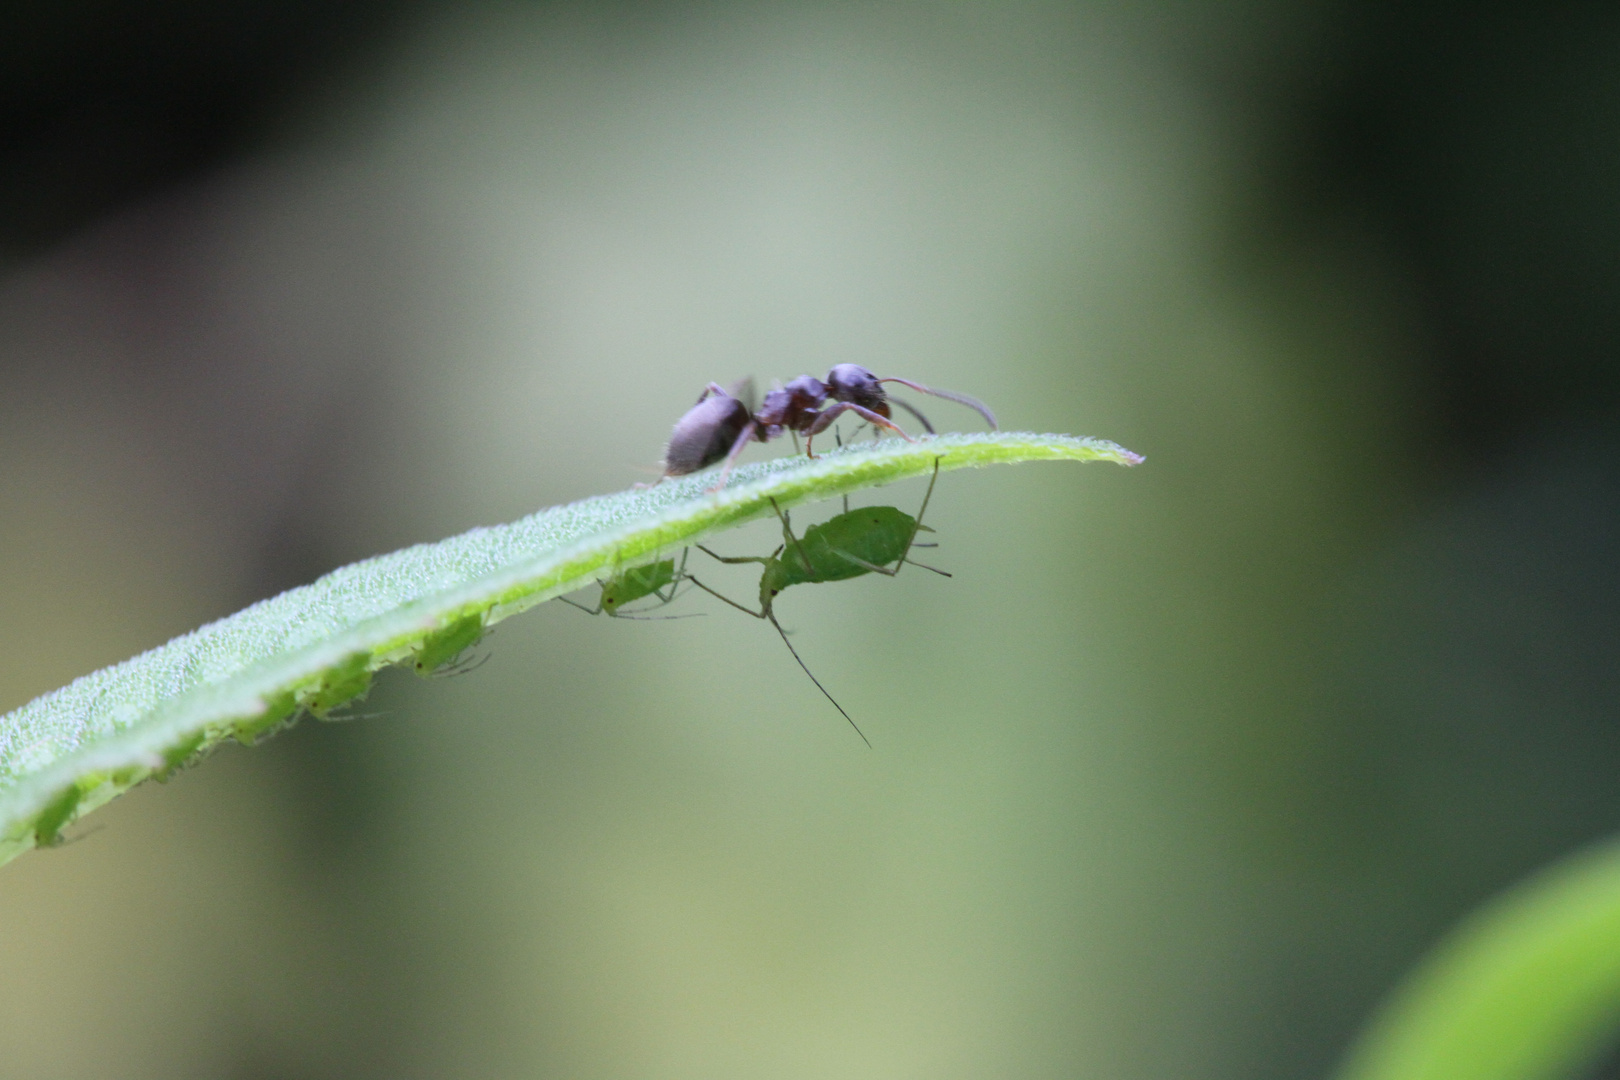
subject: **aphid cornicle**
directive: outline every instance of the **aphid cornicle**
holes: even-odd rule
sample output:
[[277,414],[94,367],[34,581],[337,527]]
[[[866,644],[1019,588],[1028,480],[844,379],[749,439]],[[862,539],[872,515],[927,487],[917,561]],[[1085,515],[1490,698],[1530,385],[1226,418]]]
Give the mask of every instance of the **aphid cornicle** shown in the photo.
[[774,600],[783,590],[794,585],[845,580],[873,572],[893,577],[908,563],[947,577],[952,575],[908,558],[919,531],[933,531],[921,524],[940,468],[937,457],[927,491],[916,518],[890,506],[869,507],[847,511],[807,530],[802,538],[794,536],[789,517],[772,498],[771,503],[783,525],[784,543],[768,557],[723,557],[698,544],[699,549],[724,564],[757,563],[763,566],[759,587],[760,610],[756,611],[736,602],[688,574],[691,583],[750,616],[771,621],[798,664],[870,747],[870,742],[859,727],[812,673],[792,645],[773,612]]
[[930,434],[935,430],[923,414],[905,401],[890,398],[882,384],[894,381],[919,392],[960,403],[978,411],[994,430],[998,423],[989,408],[973,397],[936,389],[899,377],[881,377],[854,363],[833,366],[825,381],[805,375],[769,392],[757,412],[741,397],[711,382],[695,405],[675,424],[665,455],[663,476],[683,476],[724,460],[715,488],[723,487],[737,458],[749,441],[767,442],[788,432],[806,435],[806,453],[813,458],[813,440],[847,412],[912,442],[911,437],[891,419],[891,404],[897,404],[912,414]]

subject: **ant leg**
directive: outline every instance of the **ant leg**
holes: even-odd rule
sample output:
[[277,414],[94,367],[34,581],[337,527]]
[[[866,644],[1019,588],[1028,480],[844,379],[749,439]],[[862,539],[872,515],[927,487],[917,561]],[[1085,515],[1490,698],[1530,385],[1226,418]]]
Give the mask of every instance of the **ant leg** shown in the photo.
[[912,405],[899,398],[889,398],[890,403],[899,406],[907,411],[919,421],[926,431],[931,434],[935,433],[935,429],[924,415]]
[[[755,618],[764,619],[769,617],[769,613],[765,611],[755,611],[737,602],[706,585],[694,576],[689,578],[695,586],[735,608]],[[741,561],[753,561],[751,560],[737,560]]]
[[775,618],[773,613],[767,610],[764,614],[776,629],[796,661],[816,686],[838,710],[870,749],[871,743],[849,715],[816,678],[793,647],[785,632]]
[[880,377],[877,382],[897,382],[914,390],[961,404],[971,408],[980,413],[993,429],[999,430],[999,426],[991,410],[981,402],[967,395],[930,388],[918,383],[898,377]]
[[708,489],[708,493],[714,493],[725,487],[730,475],[744,447],[757,430],[757,422],[751,419],[743,427],[726,457],[717,482]]
[[807,430],[806,454],[814,458],[811,446],[814,436],[825,431],[846,411],[855,413],[859,417],[872,425],[893,431],[907,441],[915,441],[901,428],[890,420],[862,406],[848,402],[835,402],[816,415],[816,419]]

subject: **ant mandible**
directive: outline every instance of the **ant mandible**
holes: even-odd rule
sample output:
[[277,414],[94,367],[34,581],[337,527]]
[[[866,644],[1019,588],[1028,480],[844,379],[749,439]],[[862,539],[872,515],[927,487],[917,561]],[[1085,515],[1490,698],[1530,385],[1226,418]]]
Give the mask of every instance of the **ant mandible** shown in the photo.
[[738,457],[749,441],[766,442],[789,431],[806,435],[806,453],[813,458],[813,438],[826,430],[847,411],[876,427],[891,430],[908,441],[915,441],[891,419],[890,403],[899,405],[914,416],[930,434],[935,431],[926,417],[908,403],[889,398],[882,384],[892,382],[975,409],[995,429],[998,423],[988,406],[970,396],[931,388],[900,377],[879,377],[860,365],[849,363],[833,366],[824,382],[806,374],[768,393],[758,411],[717,384],[710,383],[696,404],[675,424],[666,452],[664,477],[688,475],[724,459],[725,464],[713,489],[723,487]]

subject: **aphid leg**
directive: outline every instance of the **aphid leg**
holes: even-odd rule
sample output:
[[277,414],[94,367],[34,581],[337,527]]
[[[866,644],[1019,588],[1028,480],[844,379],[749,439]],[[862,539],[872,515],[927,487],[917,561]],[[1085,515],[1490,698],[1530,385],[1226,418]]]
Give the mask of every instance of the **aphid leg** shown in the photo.
[[865,407],[848,402],[835,402],[819,413],[816,419],[807,431],[806,454],[813,458],[812,444],[814,436],[828,429],[845,412],[853,412],[863,420],[878,427],[893,431],[908,442],[915,441],[896,424]]
[[776,629],[795,660],[817,687],[845,718],[867,746],[871,748],[870,742],[855,722],[812,673],[794,648],[785,632],[775,618],[773,613],[767,610],[764,614]]
[[961,404],[978,411],[986,420],[993,429],[1000,430],[992,411],[981,402],[967,395],[930,388],[910,380],[896,377],[879,377],[878,382],[897,382],[914,390]]
[[[903,554],[893,569],[879,566],[840,549],[832,549],[844,559],[869,571],[893,577],[898,574],[902,564],[910,564],[933,572],[942,576],[951,577],[950,573],[916,562]],[[912,531],[905,549],[907,553],[916,545],[915,538],[918,532],[927,528],[921,524],[926,511],[938,476],[940,458],[936,457],[933,472],[923,502],[915,519]]]
[[786,546],[790,546],[795,550],[806,573],[810,573],[813,568],[808,557],[802,548],[797,537],[793,533],[788,515],[782,511],[773,498],[769,500],[783,525]]
[[[769,617],[766,611],[755,611],[743,605],[708,586],[694,576],[689,578],[695,586],[735,608],[755,618],[764,619]],[[721,559],[728,562],[763,561],[756,559]]]
[[[657,607],[666,606],[671,603],[680,595],[679,586],[683,580],[692,580],[686,572],[686,565],[690,549],[684,548],[679,566],[673,569],[670,582],[664,587],[668,593],[663,590],[656,590],[650,594],[660,602]],[[617,613],[616,617],[642,621],[665,621],[704,616],[703,611],[678,615],[656,616],[638,613]]]
[[[846,492],[842,497],[842,504],[843,512],[847,514],[850,509],[848,495]],[[842,442],[841,435],[835,426],[833,431],[837,445],[842,450]],[[795,436],[795,445],[797,454],[797,441]]]
[[558,596],[557,599],[586,613],[592,615],[597,615],[601,613],[603,609],[602,603],[600,597],[596,606],[591,608],[562,596]]
[[[702,551],[718,561],[726,564],[755,563],[766,564],[770,560],[764,557],[730,557],[722,556],[701,545],[695,545]],[[698,584],[697,579],[688,577],[694,584]]]

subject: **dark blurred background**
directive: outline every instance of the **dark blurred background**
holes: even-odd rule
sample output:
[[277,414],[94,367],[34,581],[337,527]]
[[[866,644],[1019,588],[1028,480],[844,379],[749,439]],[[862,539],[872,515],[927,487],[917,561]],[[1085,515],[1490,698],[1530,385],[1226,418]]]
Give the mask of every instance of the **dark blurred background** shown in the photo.
[[[721,611],[671,624],[592,620],[554,604],[500,627],[476,676],[428,682],[386,677],[354,722],[300,728],[128,796],[81,824],[74,842],[0,868],[0,1077],[802,1076],[1323,1077],[1381,996],[1457,917],[1504,885],[1620,825],[1620,362],[1620,10],[1611,4],[1288,3],[962,6],[63,2],[0,11],[0,710],[347,561],[631,483],[655,465],[667,427],[708,380],[785,378],[847,360],[984,397],[1010,427],[1104,435],[1148,455],[1140,470],[1038,466],[943,479],[930,511],[953,580],[854,582],[783,603],[801,651],[874,739],[867,753],[761,627]],[[728,538],[737,552],[769,548],[769,530]]]

